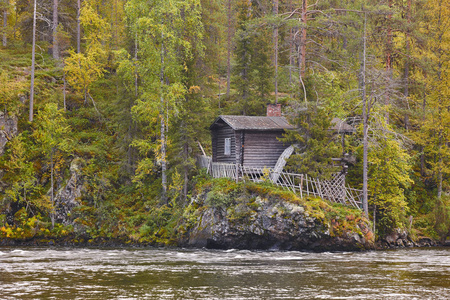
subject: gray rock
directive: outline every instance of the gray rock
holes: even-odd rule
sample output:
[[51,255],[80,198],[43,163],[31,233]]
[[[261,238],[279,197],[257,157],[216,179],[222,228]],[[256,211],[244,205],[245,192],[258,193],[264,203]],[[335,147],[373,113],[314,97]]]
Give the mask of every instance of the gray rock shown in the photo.
[[75,158],[71,163],[70,170],[71,176],[63,187],[56,193],[55,198],[55,220],[65,225],[72,224],[73,219],[71,216],[73,208],[74,208],[80,205],[79,200],[82,194],[83,190],[83,186],[84,180],[81,172],[84,162],[80,158]]
[[17,135],[18,129],[18,121],[16,117],[13,117],[9,116],[3,112],[0,111],[0,157],[4,152],[4,148],[7,142],[16,135]]
[[[195,228],[190,231],[185,245],[200,247],[226,249],[257,249],[298,250],[331,251],[373,249],[373,244],[369,242],[362,236],[355,232],[349,233],[339,237],[330,236],[329,225],[311,216],[306,216],[304,207],[283,202],[265,201],[256,199],[260,207],[250,214],[244,214],[241,218],[237,218],[232,214],[247,212],[248,208],[244,208],[242,204],[227,209],[210,207],[202,211]],[[230,218],[231,214],[235,217]]]

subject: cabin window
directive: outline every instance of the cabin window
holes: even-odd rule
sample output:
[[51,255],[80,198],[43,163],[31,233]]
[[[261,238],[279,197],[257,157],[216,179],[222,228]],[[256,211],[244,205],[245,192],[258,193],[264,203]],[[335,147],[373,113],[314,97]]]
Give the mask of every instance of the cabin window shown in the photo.
[[224,143],[224,155],[231,155],[231,138],[225,138]]

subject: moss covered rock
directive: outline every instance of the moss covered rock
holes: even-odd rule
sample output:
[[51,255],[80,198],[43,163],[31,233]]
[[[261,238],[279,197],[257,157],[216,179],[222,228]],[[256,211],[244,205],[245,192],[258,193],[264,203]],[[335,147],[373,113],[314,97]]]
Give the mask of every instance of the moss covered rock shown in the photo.
[[[255,249],[332,251],[345,250],[357,250],[374,249],[373,238],[368,221],[361,216],[361,211],[337,205],[332,205],[319,199],[301,199],[296,195],[268,184],[242,183],[230,183],[229,185],[219,182],[208,186],[208,188],[201,190],[197,198],[199,206],[197,221],[187,233],[187,237],[181,244],[199,247],[226,249]],[[216,195],[220,195],[220,201],[214,201]]]

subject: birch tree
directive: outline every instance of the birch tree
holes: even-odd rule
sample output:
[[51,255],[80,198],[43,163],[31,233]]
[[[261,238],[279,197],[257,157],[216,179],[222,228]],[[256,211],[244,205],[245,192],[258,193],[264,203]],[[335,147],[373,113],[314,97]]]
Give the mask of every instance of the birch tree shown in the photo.
[[53,0],[52,30],[52,53],[53,57],[55,60],[59,60],[59,54],[58,35],[58,19],[59,15],[58,10],[59,0]]
[[96,104],[90,93],[90,89],[93,82],[94,82],[103,76],[105,71],[104,66],[108,50],[103,44],[110,36],[107,27],[107,22],[101,17],[93,6],[87,0],[81,10],[80,20],[84,30],[86,42],[86,49],[84,53],[72,51],[74,50],[69,51],[69,56],[65,61],[65,65],[64,70],[67,74],[66,78],[68,83],[79,92],[83,94],[85,105],[90,99],[97,110]]
[[[141,122],[148,125],[148,138],[144,140],[139,140],[134,143],[146,156],[138,164],[136,180],[142,179],[154,169],[153,158],[147,155],[153,153],[156,157],[156,163],[161,169],[161,184],[162,188],[161,199],[163,203],[167,203],[167,148],[170,144],[170,140],[167,134],[171,118],[176,116],[178,110],[179,102],[183,99],[187,89],[182,83],[183,55],[191,55],[192,44],[183,36],[184,28],[193,28],[193,30],[200,30],[200,2],[196,0],[179,1],[175,0],[164,1],[156,0],[151,1],[134,0],[127,2],[126,11],[130,20],[132,33],[136,36],[140,46],[138,71],[142,80],[142,91],[141,96],[132,109],[135,118]],[[159,136],[156,144],[152,142],[157,131]],[[182,53],[178,49],[183,49]]]

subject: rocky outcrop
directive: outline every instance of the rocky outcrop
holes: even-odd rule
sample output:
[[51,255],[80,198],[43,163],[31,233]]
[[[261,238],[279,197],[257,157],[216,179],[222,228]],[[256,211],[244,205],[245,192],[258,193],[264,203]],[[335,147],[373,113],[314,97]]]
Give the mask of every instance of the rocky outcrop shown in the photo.
[[414,241],[411,240],[406,231],[406,230],[399,229],[395,229],[393,232],[380,239],[380,241],[382,248],[386,248],[405,247],[410,247],[414,246]]
[[18,121],[16,117],[13,117],[9,116],[3,112],[0,111],[0,156],[3,155],[5,146],[8,141],[17,134],[18,130]]
[[307,212],[303,206],[283,201],[274,201],[260,197],[256,197],[256,201],[236,204],[227,208],[221,207],[209,207],[202,211],[195,226],[189,233],[185,244],[190,246],[211,248],[228,249],[297,250],[330,251],[373,249],[373,243],[368,240],[369,226],[362,221],[354,221],[357,231],[345,230],[339,233],[334,232],[332,223],[322,216],[314,216]]
[[73,218],[71,217],[72,209],[80,205],[79,200],[82,194],[83,190],[83,185],[84,181],[81,172],[82,167],[84,162],[80,159],[76,158],[71,163],[70,170],[71,176],[63,187],[56,193],[55,198],[55,221],[62,224],[67,225],[72,224]]
[[436,241],[428,237],[420,237],[413,240],[405,229],[396,228],[389,234],[379,239],[377,244],[377,248],[382,249],[394,248],[417,247],[427,247],[440,246],[438,245],[444,246],[444,243],[440,244]]

